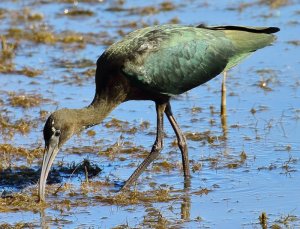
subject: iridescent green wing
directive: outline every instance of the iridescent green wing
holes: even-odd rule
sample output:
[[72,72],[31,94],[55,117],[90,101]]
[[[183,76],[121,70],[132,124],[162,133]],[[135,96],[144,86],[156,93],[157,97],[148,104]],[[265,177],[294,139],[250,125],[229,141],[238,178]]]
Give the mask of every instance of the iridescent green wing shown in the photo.
[[206,82],[221,73],[226,66],[229,59],[234,53],[234,48],[230,41],[224,35],[221,31],[204,30],[191,27],[169,26],[171,27],[160,27],[145,34],[139,40],[143,40],[135,51],[132,57],[125,61],[123,71],[128,78],[138,86],[158,93],[170,95],[179,94],[191,89]]
[[172,95],[182,93],[204,83],[213,78],[225,70],[228,70],[236,65],[253,52],[270,44],[274,41],[275,36],[270,33],[278,32],[278,28],[245,27],[233,26],[202,27],[198,28],[175,25],[165,25],[146,28],[134,32],[130,34],[121,41],[112,46],[108,52],[111,56],[115,57],[115,61],[119,61],[123,72],[133,83],[142,88],[163,94]]

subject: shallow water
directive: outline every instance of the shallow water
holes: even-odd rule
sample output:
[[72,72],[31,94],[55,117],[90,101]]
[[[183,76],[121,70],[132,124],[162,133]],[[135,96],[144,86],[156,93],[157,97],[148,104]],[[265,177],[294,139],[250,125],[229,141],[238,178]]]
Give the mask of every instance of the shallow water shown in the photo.
[[[135,188],[146,196],[152,191],[162,190],[168,192],[170,199],[142,201],[128,204],[107,202],[99,197],[114,196],[120,186],[130,175],[142,160],[146,151],[150,150],[155,137],[155,105],[151,102],[126,102],[113,111],[100,125],[92,128],[97,135],[89,136],[87,130],[79,136],[74,136],[61,150],[55,162],[55,169],[72,162],[79,164],[86,158],[101,168],[101,172],[86,183],[83,175],[78,174],[70,176],[60,173],[64,177],[55,181],[46,197],[48,205],[38,209],[26,209],[20,206],[0,208],[0,226],[12,226],[84,228],[93,227],[107,228],[118,227],[150,228],[157,227],[194,228],[198,227],[215,228],[261,228],[259,217],[264,211],[267,215],[267,227],[277,225],[293,229],[300,226],[300,173],[300,109],[299,105],[300,89],[300,57],[299,53],[300,5],[297,1],[255,1],[184,1],[172,1],[174,7],[167,11],[163,9],[162,1],[153,1],[152,8],[142,8],[150,4],[137,1],[8,1],[0,2],[0,34],[7,36],[7,43],[18,43],[12,57],[0,63],[0,67],[12,62],[15,68],[11,71],[1,71],[0,104],[1,116],[9,119],[9,123],[15,123],[22,118],[30,126],[26,134],[16,130],[10,137],[3,129],[0,136],[0,143],[30,149],[43,146],[42,130],[46,117],[55,110],[63,107],[74,108],[85,106],[92,100],[94,93],[94,74],[87,75],[86,70],[93,71],[95,61],[110,43],[120,39],[122,34],[143,26],[174,21],[183,24],[229,24],[267,26],[279,26],[281,30],[274,45],[258,51],[228,73],[227,86],[227,132],[225,140],[220,117],[220,92],[222,77],[217,78],[172,100],[172,109],[186,135],[205,133],[206,138],[199,140],[187,139],[192,170],[191,188],[184,188],[180,152],[173,144],[175,137],[170,125],[166,122],[165,128],[166,134],[164,150],[160,156],[140,178]],[[36,170],[36,181],[26,183],[25,177],[21,189],[10,183],[7,177],[1,177],[0,191],[36,196],[36,185],[42,154],[30,158],[1,151],[1,171],[10,167],[12,174],[18,165]],[[37,42],[24,35],[15,39],[7,35],[10,28],[17,28],[23,31],[50,31],[56,38],[54,42],[41,41]],[[12,105],[13,92],[17,95],[38,95],[43,99],[38,105],[27,108]],[[83,41],[67,43],[56,39],[64,36],[66,30],[75,32],[83,37]],[[69,16],[64,13],[77,9],[89,10],[93,15]],[[127,123],[124,128],[108,127],[113,118]],[[24,75],[24,67],[41,71],[37,76],[29,77]],[[120,153],[123,149],[137,148],[135,153]],[[57,192],[57,188],[66,183],[72,186]],[[94,185],[99,181],[107,181],[109,186]],[[42,15],[42,20],[30,19],[36,14]],[[134,134],[130,132],[131,127],[138,129]],[[70,200],[70,204],[63,204],[64,200]],[[46,115],[41,115],[41,111],[46,111]],[[282,6],[279,2],[288,2]]]

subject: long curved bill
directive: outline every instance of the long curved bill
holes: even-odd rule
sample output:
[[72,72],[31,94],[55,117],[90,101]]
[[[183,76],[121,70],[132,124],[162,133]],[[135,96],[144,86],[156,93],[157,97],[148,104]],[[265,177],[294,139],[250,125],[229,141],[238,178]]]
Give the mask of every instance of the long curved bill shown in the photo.
[[40,178],[39,183],[39,201],[45,201],[45,191],[46,181],[50,170],[54,160],[59,150],[58,143],[58,142],[54,140],[49,144],[45,146],[44,156],[43,157],[43,161]]

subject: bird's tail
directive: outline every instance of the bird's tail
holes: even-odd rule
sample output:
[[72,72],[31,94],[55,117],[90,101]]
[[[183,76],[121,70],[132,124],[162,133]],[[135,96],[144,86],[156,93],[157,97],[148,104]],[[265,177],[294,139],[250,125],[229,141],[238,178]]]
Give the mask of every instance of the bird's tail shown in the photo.
[[233,26],[210,26],[200,25],[196,28],[203,28],[213,30],[217,30],[222,31],[225,35],[232,43],[236,50],[235,55],[231,58],[226,67],[225,71],[231,68],[236,65],[241,61],[248,56],[253,52],[264,47],[272,44],[276,40],[276,36],[272,34],[281,30],[276,27],[255,27]]
[[277,27],[264,27],[246,26],[206,26],[205,24],[201,24],[195,27],[200,28],[204,28],[214,30],[228,30],[243,31],[255,33],[265,33],[269,34],[277,32],[281,30]]
[[212,30],[220,30],[224,32],[225,36],[226,36],[232,41],[234,45],[239,51],[244,52],[251,52],[269,45],[276,40],[276,36],[272,34],[280,31],[280,29],[276,27],[262,27],[240,26],[206,26],[202,24],[196,27],[199,28],[204,28]]

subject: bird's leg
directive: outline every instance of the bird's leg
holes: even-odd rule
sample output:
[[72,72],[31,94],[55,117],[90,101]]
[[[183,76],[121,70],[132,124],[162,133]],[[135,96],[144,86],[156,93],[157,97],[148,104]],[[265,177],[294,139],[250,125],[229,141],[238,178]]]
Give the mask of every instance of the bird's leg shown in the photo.
[[221,115],[226,115],[226,80],[227,74],[226,70],[223,74],[223,78],[221,90]]
[[227,120],[226,103],[226,81],[227,73],[226,70],[223,74],[223,78],[221,92],[221,121],[223,132],[224,137],[226,138],[227,136]]
[[[178,145],[182,155],[182,161],[184,174],[185,178],[190,178],[189,160],[188,157],[188,150],[185,136],[184,135],[181,130],[174,117],[171,108],[170,103],[168,103],[166,107],[165,112],[170,123],[177,137]],[[189,183],[188,180],[187,183]]]
[[156,102],[157,122],[157,130],[156,139],[151,151],[144,161],[139,165],[139,166],[129,178],[124,185],[121,190],[125,190],[129,188],[132,183],[136,181],[136,180],[147,167],[159,154],[161,151],[163,147],[163,138],[164,134],[163,129],[163,117],[165,109],[166,109],[167,103],[160,103]]

